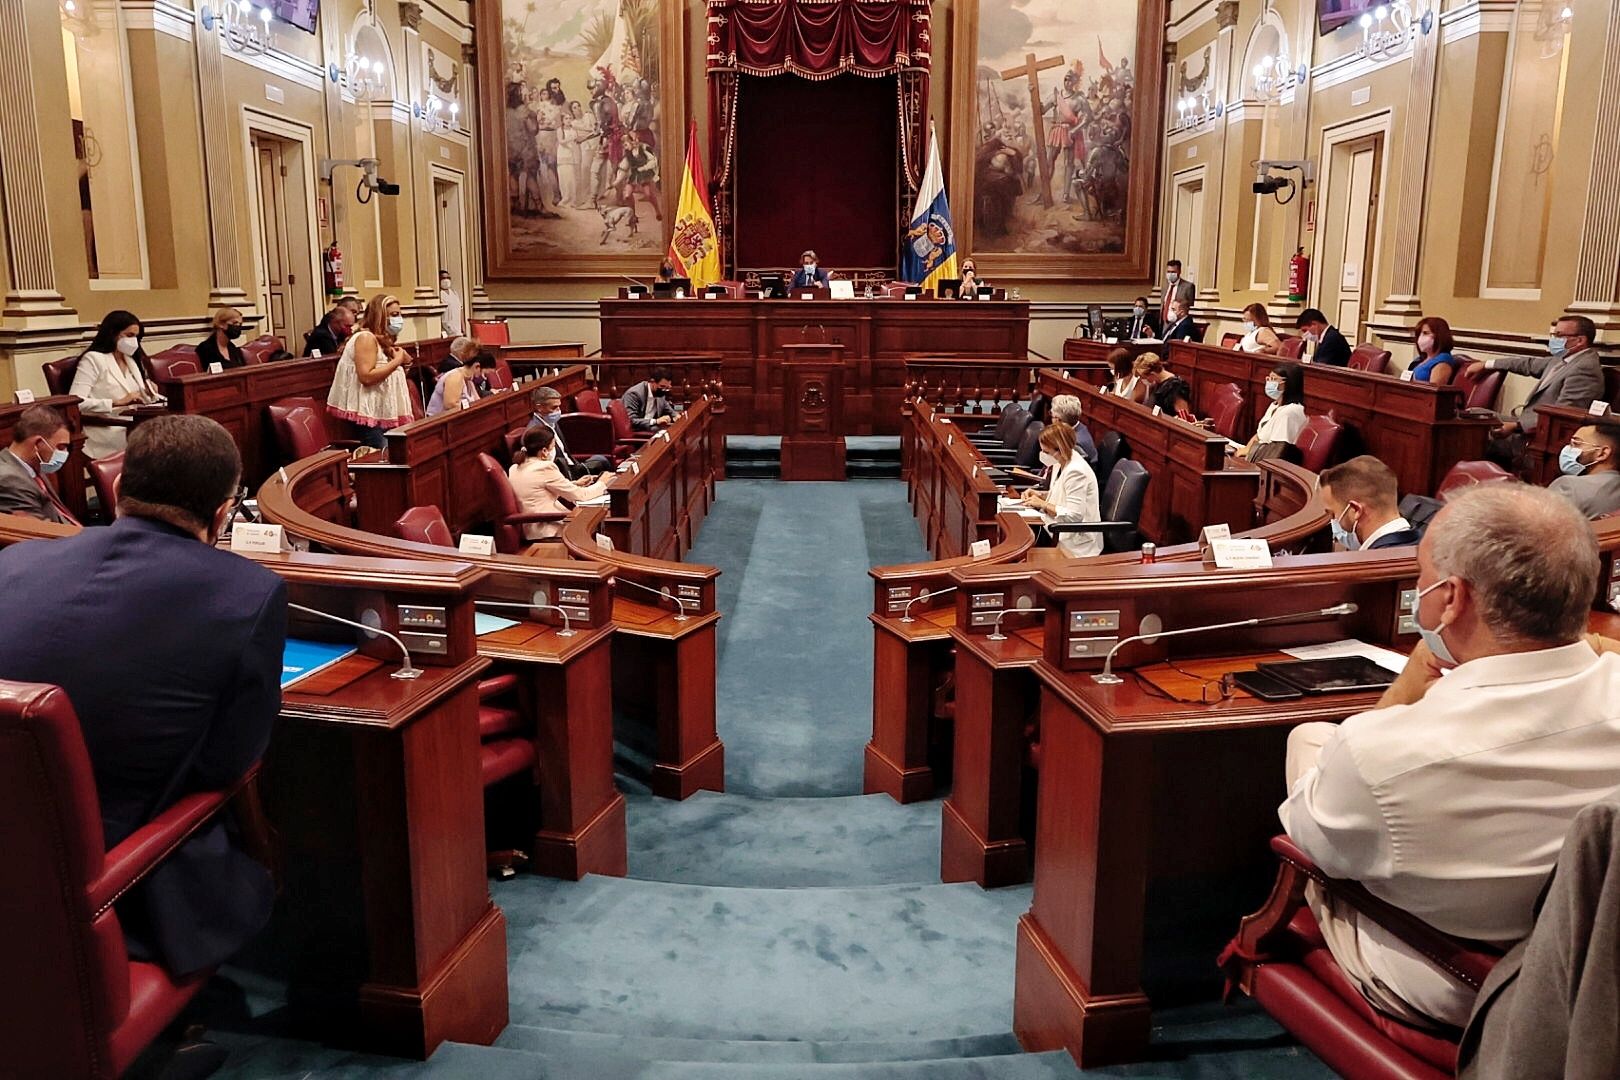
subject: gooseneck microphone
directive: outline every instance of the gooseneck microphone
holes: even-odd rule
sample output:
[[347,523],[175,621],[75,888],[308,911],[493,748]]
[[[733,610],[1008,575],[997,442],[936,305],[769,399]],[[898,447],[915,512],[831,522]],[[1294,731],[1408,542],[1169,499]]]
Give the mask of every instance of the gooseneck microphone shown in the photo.
[[552,610],[561,614],[563,621],[563,628],[557,632],[557,636],[565,638],[574,636],[576,632],[571,629],[570,618],[566,609],[557,605],[538,602],[531,603],[496,601],[479,599],[474,601],[477,607],[510,609],[535,610]]
[[409,651],[404,642],[397,636],[383,629],[337,616],[320,610],[289,602],[287,608],[336,623],[359,629],[375,635],[386,637],[401,649],[402,657],[402,666],[390,676],[395,679],[410,680],[419,678],[422,673],[412,662]]
[[674,621],[686,621],[690,617],[685,613],[689,603],[694,609],[700,606],[698,602],[685,600],[670,590],[666,589],[662,590],[653,588],[623,577],[616,579],[618,583],[628,585],[663,599],[673,601],[677,606],[677,613],[674,617]]
[[1105,685],[1119,685],[1124,680],[1112,672],[1111,664],[1118,651],[1126,645],[1134,642],[1220,630],[1250,627],[1310,618],[1350,615],[1359,610],[1359,605],[1352,601],[1320,609],[1268,617],[1248,619],[1223,623],[1138,634],[1121,640],[1107,654],[1103,671],[1090,676],[1095,683]]

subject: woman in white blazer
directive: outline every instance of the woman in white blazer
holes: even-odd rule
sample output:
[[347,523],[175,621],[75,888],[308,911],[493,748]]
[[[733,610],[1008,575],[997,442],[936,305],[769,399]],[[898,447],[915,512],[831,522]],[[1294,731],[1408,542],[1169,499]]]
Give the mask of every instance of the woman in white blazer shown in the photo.
[[1265,384],[1265,392],[1270,402],[1257,427],[1255,434],[1247,444],[1236,453],[1245,460],[1261,446],[1273,442],[1295,444],[1308,419],[1304,409],[1303,368],[1297,363],[1283,362],[1276,365],[1268,375]]
[[[590,483],[582,484],[569,479],[554,462],[556,434],[548,424],[538,423],[529,427],[524,433],[520,455],[509,471],[509,480],[524,513],[542,513],[565,512],[571,509],[570,505],[600,497],[613,477],[611,473]],[[532,541],[560,535],[562,525],[554,523],[529,523],[524,526],[525,538]]]
[[[116,310],[104,317],[90,346],[80,357],[70,389],[71,394],[81,398],[81,413],[114,417],[132,406],[155,401],[156,395],[147,384],[143,362],[142,327],[137,317],[128,311]],[[93,460],[123,451],[128,428],[120,426],[85,425],[85,453]]]
[[[1039,440],[1042,463],[1055,470],[1046,493],[1026,489],[1022,496],[1023,502],[1041,513],[1046,524],[1101,521],[1099,491],[1096,477],[1084,455],[1079,449],[1074,429],[1064,422],[1055,420],[1042,430]],[[1058,536],[1058,547],[1070,558],[1098,555],[1103,551],[1103,536],[1097,532],[1065,532]]]

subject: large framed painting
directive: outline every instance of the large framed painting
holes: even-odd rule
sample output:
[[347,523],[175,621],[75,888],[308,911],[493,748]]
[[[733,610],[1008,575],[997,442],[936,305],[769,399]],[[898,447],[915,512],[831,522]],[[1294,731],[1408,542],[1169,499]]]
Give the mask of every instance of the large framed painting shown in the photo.
[[476,5],[481,153],[488,279],[497,280],[612,276],[651,273],[665,250],[684,165],[685,103],[681,0],[482,0]]
[[1150,278],[1159,168],[1157,135],[1162,107],[1163,4],[1158,0],[959,0],[954,30],[952,183],[949,191],[960,249],[969,250],[988,279],[1143,280]]

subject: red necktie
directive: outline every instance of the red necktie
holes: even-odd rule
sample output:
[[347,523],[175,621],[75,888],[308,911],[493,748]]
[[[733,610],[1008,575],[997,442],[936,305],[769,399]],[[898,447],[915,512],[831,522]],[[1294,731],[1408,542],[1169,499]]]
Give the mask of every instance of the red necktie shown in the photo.
[[64,522],[74,525],[81,524],[62,502],[52,487],[46,481],[43,475],[36,472],[34,479],[41,490],[47,496],[60,515]]

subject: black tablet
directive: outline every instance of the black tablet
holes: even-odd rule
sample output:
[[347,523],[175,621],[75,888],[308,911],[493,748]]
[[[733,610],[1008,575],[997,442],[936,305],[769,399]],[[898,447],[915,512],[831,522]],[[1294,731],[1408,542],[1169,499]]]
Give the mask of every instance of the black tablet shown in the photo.
[[1290,684],[1308,694],[1367,691],[1387,687],[1397,677],[1394,673],[1364,657],[1355,656],[1329,659],[1263,663],[1258,665],[1259,670]]

